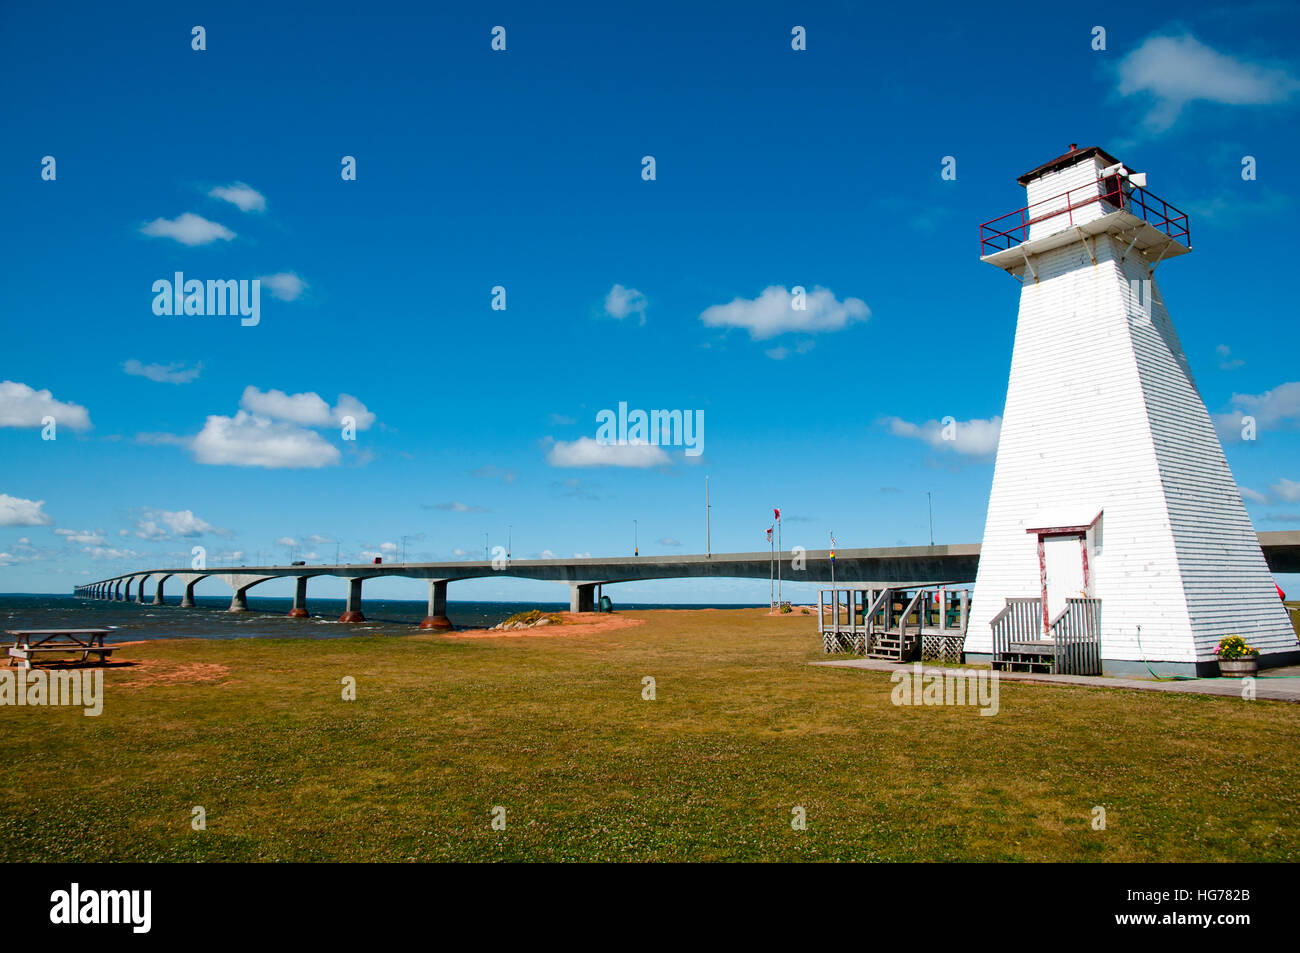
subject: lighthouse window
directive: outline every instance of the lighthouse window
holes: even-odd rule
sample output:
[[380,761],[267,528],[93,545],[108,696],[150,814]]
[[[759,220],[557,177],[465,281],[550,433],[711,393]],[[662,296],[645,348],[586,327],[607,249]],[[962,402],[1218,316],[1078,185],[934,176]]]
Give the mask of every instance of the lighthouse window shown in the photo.
[[1124,195],[1121,188],[1121,181],[1119,175],[1112,175],[1103,178],[1101,192],[1103,200],[1118,209],[1124,208]]

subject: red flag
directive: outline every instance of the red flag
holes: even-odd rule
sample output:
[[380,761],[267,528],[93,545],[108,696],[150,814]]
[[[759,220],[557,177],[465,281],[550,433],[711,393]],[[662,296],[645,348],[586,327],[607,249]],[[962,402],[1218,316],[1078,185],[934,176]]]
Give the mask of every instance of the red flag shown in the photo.
[[781,517],[780,516],[780,512],[779,508],[774,508],[775,519],[779,522]]
[[766,531],[766,535],[769,542],[771,541],[772,536],[773,532],[773,528],[769,527]]

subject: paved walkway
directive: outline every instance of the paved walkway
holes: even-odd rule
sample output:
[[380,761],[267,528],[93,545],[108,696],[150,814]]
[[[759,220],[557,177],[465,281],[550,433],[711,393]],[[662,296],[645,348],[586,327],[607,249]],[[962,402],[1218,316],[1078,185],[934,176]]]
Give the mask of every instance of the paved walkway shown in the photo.
[[[1149,679],[999,672],[999,681],[1011,681],[1129,689],[1143,691],[1191,693],[1241,698],[1242,680],[1234,678],[1212,678],[1157,681]],[[1257,699],[1300,702],[1300,665],[1265,670],[1256,678],[1255,685]],[[885,672],[912,670],[915,663],[899,663],[870,659],[849,659],[811,663],[820,666],[854,668]],[[923,673],[933,673],[959,670],[935,665],[923,665]]]

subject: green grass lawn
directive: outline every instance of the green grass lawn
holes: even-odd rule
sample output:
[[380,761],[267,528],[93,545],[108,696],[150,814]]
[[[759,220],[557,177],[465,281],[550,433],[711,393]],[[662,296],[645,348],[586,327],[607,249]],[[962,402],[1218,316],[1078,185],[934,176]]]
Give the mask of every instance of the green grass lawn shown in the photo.
[[[138,664],[106,672],[104,713],[96,719],[68,709],[0,708],[0,858],[7,860],[1097,860],[1300,860],[1300,826],[1296,826],[1300,706],[1186,695],[1001,683],[999,715],[982,718],[975,707],[894,707],[888,674],[808,666],[820,655],[813,617],[736,610],[628,613],[644,625],[599,632],[574,627],[532,638],[463,639],[408,634],[329,641],[176,641],[132,647],[122,654]],[[1107,830],[1092,830],[1092,808],[1106,807]],[[206,808],[207,830],[191,830],[191,810]],[[343,677],[356,678],[357,700],[341,699]],[[791,829],[794,806],[806,810],[807,830]],[[657,699],[642,700],[643,677],[655,678]],[[506,830],[491,829],[495,806],[505,807]]]

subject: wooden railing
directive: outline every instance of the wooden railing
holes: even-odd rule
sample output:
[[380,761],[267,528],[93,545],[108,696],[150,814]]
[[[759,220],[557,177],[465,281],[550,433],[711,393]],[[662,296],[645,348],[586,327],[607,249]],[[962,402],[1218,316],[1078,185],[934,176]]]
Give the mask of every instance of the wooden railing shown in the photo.
[[999,656],[1008,654],[1011,650],[1011,642],[1026,642],[1042,638],[1041,600],[1033,598],[1006,598],[1006,607],[996,615],[991,622],[992,630],[992,649],[995,666]]
[[1065,607],[1051,623],[1050,632],[1055,643],[1055,663],[1053,671],[1060,674],[1101,675],[1099,644],[1101,600],[1093,598],[1067,598]]
[[929,590],[920,589],[912,598],[903,611],[899,618],[898,637],[901,645],[905,643],[906,637],[907,620],[914,612],[917,616],[916,623],[918,639],[924,626],[924,615],[926,608],[926,600],[929,596]]

